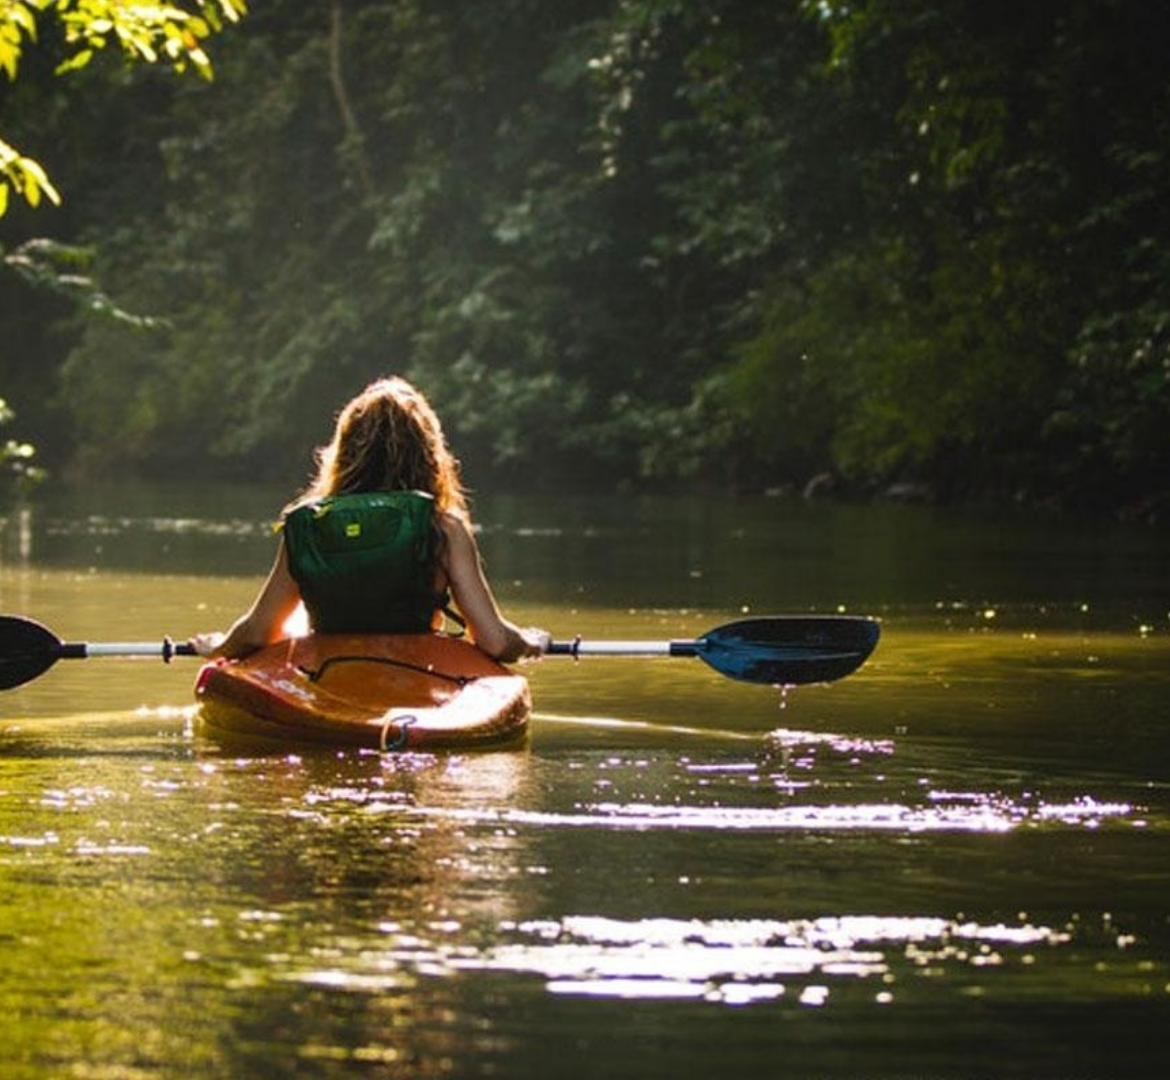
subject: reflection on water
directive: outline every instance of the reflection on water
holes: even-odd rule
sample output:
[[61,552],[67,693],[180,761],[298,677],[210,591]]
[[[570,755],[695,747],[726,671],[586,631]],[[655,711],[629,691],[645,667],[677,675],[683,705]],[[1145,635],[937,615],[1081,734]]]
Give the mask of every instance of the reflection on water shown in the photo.
[[[1133,808],[1125,804],[1102,804],[1087,796],[1072,803],[1031,808],[989,795],[945,793],[933,796],[934,805],[923,807],[883,804],[859,805],[797,805],[780,809],[701,807],[595,803],[582,813],[529,813],[521,810],[492,812],[490,819],[505,824],[523,823],[554,827],[715,829],[724,832],[760,830],[878,830],[912,834],[933,831],[1005,832],[1021,826],[1054,821],[1095,827],[1106,819],[1129,816]],[[475,810],[465,812],[464,820],[476,820],[482,815]]]
[[[275,1075],[335,1075],[329,1067],[367,1063],[453,1062],[455,1074],[537,1075],[552,1043],[575,1038],[609,1071],[617,1046],[638,1058],[637,1043],[603,1014],[561,1014],[554,1002],[625,1002],[669,1012],[687,1002],[706,1009],[824,1013],[846,1044],[868,1008],[912,1024],[916,1010],[975,1000],[1026,1010],[1032,1002],[1165,999],[1164,859],[1168,806],[1153,792],[1142,808],[1104,797],[1072,776],[1016,775],[1011,796],[998,769],[974,767],[936,766],[942,785],[920,783],[934,756],[899,741],[787,730],[746,743],[638,729],[640,745],[615,752],[569,742],[534,751],[460,757],[313,751],[244,756],[193,737],[184,716],[169,712],[31,722],[0,762],[0,913],[10,934],[0,1000],[40,1000],[36,1024],[18,1007],[19,1042],[44,1075],[80,1054],[107,1065],[137,1060],[134,1041],[148,1032],[157,1044],[138,1074],[168,1076],[179,1061],[188,1076],[243,1075],[265,1062]],[[716,1076],[726,1057],[685,1041],[663,1060]],[[1115,873],[1128,836],[1140,841],[1123,863],[1145,887],[1118,898]],[[84,971],[86,993],[54,996],[60,972],[71,981]],[[1018,1038],[1034,1041],[1039,1032],[1024,1020]],[[873,802],[889,787],[902,801]]]
[[[268,1076],[541,1076],[673,1076],[1161,1077],[1170,1012],[1170,742],[1170,597],[1163,540],[1146,532],[1073,531],[1033,522],[965,522],[918,510],[810,507],[777,501],[495,501],[484,504],[484,551],[509,612],[568,637],[686,637],[751,611],[849,610],[880,615],[884,638],[871,663],[847,680],[788,693],[732,683],[691,660],[548,660],[527,668],[537,707],[530,747],[504,754],[431,756],[218,745],[191,726],[192,661],[67,661],[0,700],[0,1066],[16,1080]],[[268,520],[284,495],[140,493],[123,501],[94,490],[83,504],[44,506],[20,529],[0,531],[0,608],[36,616],[70,640],[147,640],[225,624],[249,599],[272,554]]]
[[521,941],[494,949],[478,961],[457,960],[456,964],[536,973],[547,979],[551,992],[650,998],[694,997],[730,1005],[774,1000],[788,994],[801,1005],[822,1006],[830,999],[831,984],[854,978],[871,982],[875,1003],[893,1003],[897,981],[915,970],[936,976],[948,965],[984,966],[1035,963],[1034,948],[1069,943],[1072,932],[1027,924],[986,926],[937,918],[857,915],[800,920],[715,921],[658,919],[631,922],[580,916],[508,927]]
[[[392,941],[382,950],[364,950],[353,968],[316,968],[286,973],[286,979],[316,986],[370,992],[406,985],[419,972],[438,977],[477,971],[504,971],[541,976],[550,992],[623,998],[690,998],[731,1005],[774,1000],[786,995],[800,1005],[825,1005],[832,987],[848,980],[866,980],[876,1003],[891,1004],[899,980],[939,977],[947,967],[1027,967],[1036,964],[1037,950],[1067,945],[1083,935],[1075,919],[1059,929],[1027,923],[986,925],[929,917],[855,915],[794,920],[683,920],[664,918],[627,921],[595,916],[579,916],[501,924],[501,942],[478,952],[451,941],[451,925],[427,927],[428,936],[404,935],[396,923],[381,927]],[[1111,926],[1107,931],[1120,949],[1133,941]]]

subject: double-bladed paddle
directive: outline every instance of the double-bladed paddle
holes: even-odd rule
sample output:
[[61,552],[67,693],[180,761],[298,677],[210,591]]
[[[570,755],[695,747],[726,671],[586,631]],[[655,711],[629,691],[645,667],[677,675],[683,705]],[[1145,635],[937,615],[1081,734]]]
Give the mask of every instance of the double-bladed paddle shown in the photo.
[[[792,615],[749,618],[722,625],[694,639],[661,641],[553,641],[547,655],[573,656],[651,656],[698,657],[715,670],[736,680],[769,685],[794,685],[832,681],[848,675],[862,665],[876,647],[881,629],[874,619],[851,616]],[[168,637],[157,643],[66,643],[39,622],[18,616],[0,616],[0,689],[9,689],[33,680],[61,660],[105,656],[170,658],[196,654],[188,643],[173,643]]]

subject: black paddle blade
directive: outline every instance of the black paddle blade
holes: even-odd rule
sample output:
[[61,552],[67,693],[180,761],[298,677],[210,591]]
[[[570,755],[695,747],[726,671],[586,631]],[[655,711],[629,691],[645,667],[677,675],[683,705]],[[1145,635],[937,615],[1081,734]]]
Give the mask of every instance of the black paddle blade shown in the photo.
[[32,620],[14,616],[0,616],[0,689],[9,689],[23,684],[37,677],[54,664],[61,654],[61,642],[52,632],[42,625]]
[[880,634],[879,624],[873,619],[851,616],[776,616],[741,620],[716,628],[697,640],[694,652],[709,665],[724,675],[743,681],[772,685],[794,685],[832,681],[850,674],[863,664],[876,647]]

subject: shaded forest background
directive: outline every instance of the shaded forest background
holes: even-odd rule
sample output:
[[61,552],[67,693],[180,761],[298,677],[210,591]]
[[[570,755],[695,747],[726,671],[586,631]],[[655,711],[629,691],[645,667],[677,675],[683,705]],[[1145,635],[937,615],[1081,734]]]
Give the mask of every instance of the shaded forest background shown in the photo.
[[1146,0],[786,0],[253,0],[247,20],[214,42],[214,83],[106,60],[59,78],[51,37],[28,55],[16,84],[0,83],[4,132],[47,167],[66,199],[61,209],[10,207],[0,231],[0,393],[17,412],[9,425],[55,473],[301,478],[337,407],[367,380],[392,371],[410,376],[433,398],[474,483],[535,487],[647,486],[800,491],[816,476],[846,492],[907,491],[944,499],[995,497],[1150,519],[1170,515],[1170,5]]

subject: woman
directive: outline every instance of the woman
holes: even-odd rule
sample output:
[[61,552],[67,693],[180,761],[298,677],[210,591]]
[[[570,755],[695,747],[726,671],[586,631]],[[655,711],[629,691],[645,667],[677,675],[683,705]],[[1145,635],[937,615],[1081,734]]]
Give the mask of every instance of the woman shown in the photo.
[[425,632],[440,625],[450,595],[477,646],[502,663],[542,654],[549,636],[537,629],[520,629],[503,617],[483,572],[456,461],[446,444],[438,418],[422,394],[401,377],[374,381],[340,412],[331,443],[317,451],[318,473],[306,492],[285,509],[281,539],[273,567],[250,610],[240,617],[227,633],[203,633],[190,639],[197,652],[206,657],[240,658],[285,636],[285,623],[303,601],[313,629],[323,632]]

